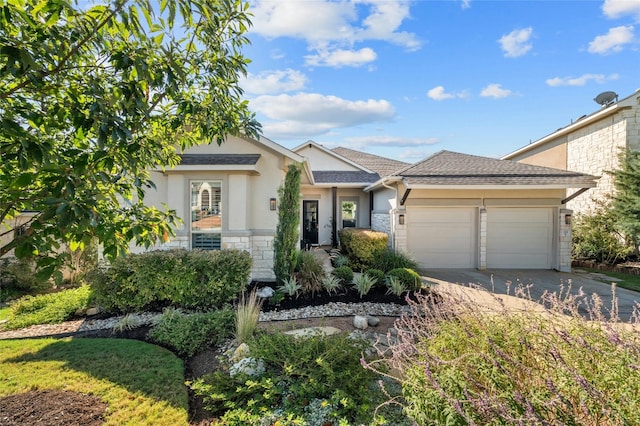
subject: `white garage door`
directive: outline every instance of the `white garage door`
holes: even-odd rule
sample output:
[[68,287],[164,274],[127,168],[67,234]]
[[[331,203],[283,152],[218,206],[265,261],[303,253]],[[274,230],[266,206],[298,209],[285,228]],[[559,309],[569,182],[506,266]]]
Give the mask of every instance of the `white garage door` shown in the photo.
[[553,208],[488,208],[487,213],[487,268],[496,268],[552,269]]
[[441,208],[409,207],[407,213],[407,247],[409,252],[418,262],[421,268],[476,268],[476,212],[477,208]]

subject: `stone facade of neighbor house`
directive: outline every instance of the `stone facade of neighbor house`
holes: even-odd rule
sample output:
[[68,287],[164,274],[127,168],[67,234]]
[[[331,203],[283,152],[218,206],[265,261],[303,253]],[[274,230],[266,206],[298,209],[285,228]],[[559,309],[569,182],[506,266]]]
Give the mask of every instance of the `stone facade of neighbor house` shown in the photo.
[[[568,201],[566,206],[577,213],[587,213],[595,207],[595,200],[605,200],[614,190],[613,179],[607,172],[619,168],[619,154],[623,149],[640,150],[640,91],[623,99],[614,101],[591,114],[582,117],[567,126],[548,135],[503,157],[505,159],[531,164],[576,171],[600,177],[597,187]],[[576,188],[569,188],[567,192],[567,198],[576,192]]]

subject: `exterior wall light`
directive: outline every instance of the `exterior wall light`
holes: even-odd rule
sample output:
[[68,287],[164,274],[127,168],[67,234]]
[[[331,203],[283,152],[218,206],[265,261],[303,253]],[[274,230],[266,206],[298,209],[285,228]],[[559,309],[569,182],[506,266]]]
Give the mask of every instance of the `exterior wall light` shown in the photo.
[[570,225],[572,222],[572,215],[570,214],[565,214],[565,223],[566,225]]
[[405,216],[404,214],[400,214],[399,217],[399,223],[400,225],[404,225],[405,223]]
[[269,202],[270,210],[275,212],[277,204],[276,198],[270,198]]

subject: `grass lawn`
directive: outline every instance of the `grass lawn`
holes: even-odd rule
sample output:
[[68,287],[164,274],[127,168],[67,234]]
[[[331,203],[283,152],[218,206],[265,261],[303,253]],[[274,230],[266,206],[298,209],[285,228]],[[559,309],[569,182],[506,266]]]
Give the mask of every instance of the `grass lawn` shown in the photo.
[[9,319],[10,308],[8,307],[4,307],[6,308],[0,308],[0,321]]
[[0,397],[35,390],[53,389],[79,392],[98,396],[108,405],[105,425],[168,425],[175,426],[188,424],[188,396],[184,381],[184,363],[169,351],[157,346],[133,340],[119,339],[68,339],[0,340]]
[[[622,281],[615,281],[616,286],[622,288],[635,291],[640,292],[640,275],[627,274],[593,269],[585,268],[587,271],[596,273],[604,275],[621,280]],[[604,282],[610,285],[611,282],[604,279],[598,278],[594,278],[600,281]]]

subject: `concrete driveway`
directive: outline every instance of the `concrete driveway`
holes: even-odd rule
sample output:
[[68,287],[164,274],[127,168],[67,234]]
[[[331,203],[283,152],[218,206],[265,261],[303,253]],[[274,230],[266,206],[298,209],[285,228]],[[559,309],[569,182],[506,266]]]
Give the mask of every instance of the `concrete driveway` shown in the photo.
[[[571,294],[576,294],[581,289],[588,296],[596,294],[602,299],[605,317],[609,318],[612,305],[611,279],[603,275],[576,270],[572,273],[565,273],[549,270],[507,270],[501,269],[481,271],[477,270],[453,269],[433,269],[419,271],[422,277],[429,282],[444,285],[456,284],[468,287],[470,285],[479,286],[498,294],[514,294],[514,288],[520,284],[528,286],[532,300],[538,301],[545,291],[558,293],[563,285],[565,293],[570,283]],[[616,287],[615,291],[618,302],[618,317],[624,321],[629,321],[634,311],[634,307],[640,302],[640,293]],[[507,293],[508,283],[510,283],[510,292]],[[609,284],[598,279],[606,279]],[[580,312],[587,313],[582,308]]]

